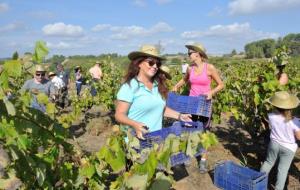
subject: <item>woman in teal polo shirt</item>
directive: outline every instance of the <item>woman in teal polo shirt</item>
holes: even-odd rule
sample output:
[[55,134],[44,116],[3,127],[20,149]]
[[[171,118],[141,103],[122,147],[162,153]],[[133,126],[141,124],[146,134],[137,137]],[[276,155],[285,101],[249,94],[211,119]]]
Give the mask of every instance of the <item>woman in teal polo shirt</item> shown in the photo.
[[156,47],[151,45],[143,45],[140,50],[129,53],[128,57],[131,61],[124,81],[117,95],[117,103],[115,117],[117,121],[126,126],[132,127],[136,132],[138,138],[143,139],[143,133],[147,133],[148,131],[155,131],[162,128],[162,124],[163,116],[185,121],[192,121],[189,114],[181,114],[167,107],[166,106],[166,99],[168,91],[165,83],[165,79],[162,78],[160,67],[164,58],[160,56]]

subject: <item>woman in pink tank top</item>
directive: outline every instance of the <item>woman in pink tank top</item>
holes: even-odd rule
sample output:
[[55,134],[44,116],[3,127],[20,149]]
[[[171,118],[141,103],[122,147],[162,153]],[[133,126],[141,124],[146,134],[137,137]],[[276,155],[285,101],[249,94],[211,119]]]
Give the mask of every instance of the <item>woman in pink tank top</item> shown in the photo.
[[[224,88],[224,85],[218,73],[216,68],[211,64],[207,63],[207,61],[208,57],[207,57],[205,48],[200,44],[195,44],[193,45],[186,45],[188,52],[189,57],[192,64],[191,67],[188,67],[185,77],[182,79],[174,86],[173,91],[178,91],[180,87],[189,82],[190,84],[190,91],[189,95],[192,96],[206,95],[207,99],[211,99],[217,92]],[[217,86],[215,88],[211,89],[211,81],[213,80],[216,82]]]
[[[204,47],[200,44],[193,45],[185,45],[188,49],[188,53],[190,60],[192,64],[191,67],[188,67],[185,77],[176,84],[173,89],[175,92],[182,86],[186,83],[190,83],[190,89],[189,96],[193,96],[206,95],[207,99],[211,99],[214,95],[224,87],[224,85],[218,73],[216,68],[212,65],[207,63],[208,58],[205,52]],[[208,171],[207,166],[207,157],[208,159],[207,150],[201,155],[201,159],[199,165],[200,173],[205,173]],[[213,79],[217,85],[215,88],[211,89],[211,82]],[[196,118],[193,117],[193,121],[195,119],[201,121],[203,118],[196,116]],[[202,122],[208,122],[206,119]]]

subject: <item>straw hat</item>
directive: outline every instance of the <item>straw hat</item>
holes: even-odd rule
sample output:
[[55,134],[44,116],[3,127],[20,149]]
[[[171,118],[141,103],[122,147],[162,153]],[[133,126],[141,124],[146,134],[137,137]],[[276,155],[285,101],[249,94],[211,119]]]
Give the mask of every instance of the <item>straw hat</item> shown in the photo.
[[172,78],[170,74],[170,70],[167,66],[163,65],[159,68],[163,73],[164,73],[167,79],[171,80]]
[[46,72],[45,68],[41,65],[36,65],[35,68],[35,72]]
[[48,74],[49,78],[50,76],[54,76],[57,75],[53,72],[49,72]]
[[208,59],[208,57],[206,53],[206,50],[203,45],[199,43],[196,43],[192,45],[185,45],[186,48],[192,50],[196,52],[199,52],[204,58]]
[[268,102],[272,105],[279,108],[284,109],[291,109],[296,108],[299,104],[300,102],[297,96],[292,95],[285,91],[278,91],[280,92],[275,92],[275,93],[271,98],[267,99],[267,103]]
[[165,60],[165,58],[164,58],[160,55],[159,51],[155,46],[151,45],[142,45],[139,51],[134,51],[128,54],[128,58],[131,60],[133,60],[139,57],[144,57],[142,56],[148,57],[146,56],[151,57],[157,58],[161,60]]

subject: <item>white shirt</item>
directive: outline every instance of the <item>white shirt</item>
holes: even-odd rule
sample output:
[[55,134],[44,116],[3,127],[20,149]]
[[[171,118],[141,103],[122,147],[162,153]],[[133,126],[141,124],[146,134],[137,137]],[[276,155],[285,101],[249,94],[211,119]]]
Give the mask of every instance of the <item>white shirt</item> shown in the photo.
[[51,81],[58,90],[64,87],[65,85],[65,84],[62,79],[56,76],[54,76]]
[[188,66],[187,62],[186,64],[183,64],[182,67],[182,73],[185,74],[187,70]]
[[284,117],[280,114],[275,113],[272,113],[268,114],[271,127],[272,127],[271,132],[270,138],[286,148],[290,149],[291,151],[296,152],[296,151],[298,147],[297,142],[296,144],[295,132],[300,131],[300,123],[299,118],[294,118],[290,121],[286,122]]

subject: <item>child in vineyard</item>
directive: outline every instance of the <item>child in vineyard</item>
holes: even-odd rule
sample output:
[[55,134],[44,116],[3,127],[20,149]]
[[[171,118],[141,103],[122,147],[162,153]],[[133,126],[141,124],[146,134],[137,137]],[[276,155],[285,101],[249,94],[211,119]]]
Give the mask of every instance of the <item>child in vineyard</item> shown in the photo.
[[272,97],[268,99],[269,103],[274,106],[275,109],[273,113],[269,113],[268,116],[271,129],[270,142],[268,148],[267,155],[266,159],[259,171],[269,173],[278,158],[279,158],[279,162],[277,172],[277,179],[275,187],[276,190],[283,190],[287,176],[289,168],[295,155],[295,153],[298,147],[296,140],[300,140],[300,123],[299,119],[292,116],[292,109],[296,108],[299,104],[299,100],[296,96],[292,95],[285,91],[281,91],[275,93]]
[[[205,48],[200,44],[196,44],[192,45],[185,45],[188,50],[188,55],[191,62],[191,66],[187,68],[187,71],[183,79],[182,79],[174,86],[173,91],[177,92],[184,84],[189,83],[190,87],[189,96],[193,96],[206,95],[208,99],[212,99],[213,96],[222,89],[224,88],[224,84],[219,75],[216,68],[211,64],[207,63],[208,56],[207,56]],[[207,173],[207,153],[204,153],[201,158],[200,165],[200,173]],[[211,82],[213,79],[216,83],[215,88],[211,89]],[[202,117],[194,116],[192,120],[202,120]]]
[[162,129],[162,121],[164,116],[184,121],[191,121],[191,115],[187,114],[181,114],[167,107],[166,106],[166,99],[168,91],[165,82],[162,78],[160,67],[164,58],[160,56],[156,47],[151,45],[143,45],[140,50],[129,53],[128,57],[131,61],[124,79],[125,79],[117,95],[117,103],[115,117],[118,122],[134,129],[138,138],[143,139],[143,134],[149,131],[154,131]]

